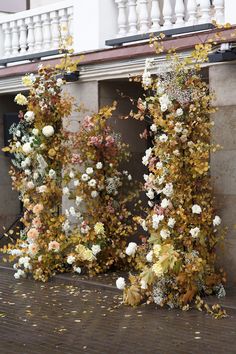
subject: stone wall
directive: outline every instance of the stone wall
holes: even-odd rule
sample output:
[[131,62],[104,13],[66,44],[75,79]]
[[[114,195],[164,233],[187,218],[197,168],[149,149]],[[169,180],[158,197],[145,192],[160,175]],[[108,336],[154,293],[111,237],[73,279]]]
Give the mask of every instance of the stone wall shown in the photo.
[[215,90],[216,98],[215,105],[219,108],[218,112],[214,115],[215,125],[213,129],[213,140],[222,146],[222,150],[216,153],[211,155],[211,171],[215,196],[216,194],[216,203],[219,209],[218,213],[222,218],[224,225],[228,227],[228,232],[225,243],[224,248],[219,250],[219,261],[227,271],[229,284],[236,284],[236,195],[236,63],[227,63],[209,67],[209,80],[211,89]]
[[18,197],[18,193],[12,190],[11,183],[11,179],[8,173],[10,165],[10,158],[5,155],[1,150],[4,146],[3,121],[3,113],[18,112],[18,107],[14,103],[14,96],[10,95],[2,95],[0,98],[0,236],[3,231],[3,226],[9,227],[16,217],[20,212],[20,203]]

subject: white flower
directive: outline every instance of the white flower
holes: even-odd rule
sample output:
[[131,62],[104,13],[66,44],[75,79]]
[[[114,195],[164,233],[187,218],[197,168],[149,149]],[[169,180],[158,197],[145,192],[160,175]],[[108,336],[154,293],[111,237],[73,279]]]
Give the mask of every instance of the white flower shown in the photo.
[[164,198],[161,203],[161,207],[165,209],[166,208],[169,206],[170,206],[170,201],[168,199]]
[[163,166],[162,162],[157,162],[156,164],[156,168],[159,169],[161,169]]
[[91,187],[95,187],[97,182],[96,181],[95,179],[91,179],[88,183],[89,186]]
[[67,263],[70,264],[74,263],[75,261],[75,257],[71,255],[67,257]]
[[164,112],[168,109],[168,106],[166,104],[162,104],[161,107],[161,111]]
[[93,173],[94,172],[92,167],[89,167],[86,169],[86,173],[89,175]]
[[33,175],[33,179],[36,180],[37,180],[39,176],[38,172],[34,172]]
[[33,182],[31,181],[30,180],[27,184],[27,188],[29,189],[33,189],[35,186]]
[[168,226],[171,228],[173,228],[176,222],[177,221],[173,218],[169,218],[168,222]]
[[33,150],[30,143],[28,142],[23,144],[22,149],[25,154],[28,154],[32,152]]
[[172,103],[171,102],[168,95],[167,94],[163,94],[160,98],[159,96],[159,101],[161,105],[165,105],[168,106]]
[[123,290],[125,287],[126,283],[124,278],[123,277],[119,277],[116,281],[116,286],[119,290]]
[[152,148],[150,148],[145,151],[145,155],[142,159],[142,163],[146,166],[148,165],[148,162],[150,157],[152,153]]
[[153,123],[150,127],[151,131],[156,132],[157,132],[157,126],[154,124]]
[[174,129],[176,133],[181,133],[183,129],[182,124],[183,123],[178,122],[175,124],[175,128]]
[[25,272],[23,270],[19,269],[14,275],[15,279],[19,279],[21,277],[25,277]]
[[179,150],[177,149],[173,151],[173,153],[175,156],[179,156],[180,154]]
[[171,197],[173,193],[173,187],[172,183],[170,183],[166,184],[166,185],[162,191],[164,195],[165,194],[167,197]]
[[146,225],[146,221],[143,219],[140,220],[140,225],[141,225],[144,231],[148,231],[148,229]]
[[150,208],[152,208],[154,204],[153,202],[149,201],[148,200],[148,204]]
[[76,198],[75,202],[77,206],[79,206],[83,200],[83,198],[79,196],[76,196]]
[[198,235],[200,231],[201,230],[197,227],[193,228],[190,230],[191,237],[192,236],[194,238],[196,238]]
[[63,195],[67,195],[67,197],[70,193],[70,191],[68,187],[63,187]]
[[154,214],[152,217],[152,225],[155,230],[158,229],[160,221],[162,221],[164,219],[164,215],[160,215]]
[[148,252],[146,256],[146,260],[150,263],[152,262],[153,258],[153,251],[152,250]]
[[31,170],[27,169],[26,168],[25,173],[26,175],[30,175],[31,174]]
[[98,169],[102,169],[103,165],[102,162],[98,162],[96,165],[97,170]]
[[38,136],[39,132],[39,130],[35,128],[33,129],[32,130],[32,134],[36,136]]
[[132,179],[132,177],[130,173],[127,177],[130,182]]
[[154,199],[154,197],[155,195],[153,190],[151,189],[150,188],[146,194],[149,199]]
[[62,228],[65,232],[70,230],[70,224],[68,220],[67,220],[62,224]]
[[162,229],[160,232],[160,237],[161,235],[162,239],[165,239],[169,237],[170,235],[170,231],[165,229]]
[[15,102],[19,105],[27,105],[28,102],[26,97],[23,95],[19,93],[19,94],[16,95],[14,99]]
[[81,270],[82,271],[80,267],[75,267],[73,268],[76,273],[81,274]]
[[198,205],[196,204],[192,206],[192,213],[197,214],[201,214],[202,210],[202,208]]
[[58,78],[56,82],[56,84],[59,88],[60,87],[64,84],[64,81],[60,78]]
[[21,167],[24,168],[25,168],[31,164],[31,162],[30,158],[27,157],[26,159],[21,162]]
[[221,223],[221,218],[220,217],[216,215],[214,219],[213,220],[213,226],[215,227],[220,225]]
[[69,176],[72,180],[75,176],[74,172],[72,171],[70,171]]
[[137,249],[137,244],[135,242],[131,242],[128,244],[128,248],[127,246],[125,253],[129,256],[133,256],[135,253]]
[[168,140],[168,136],[165,134],[163,134],[159,136],[160,143],[161,142],[166,142]]
[[88,174],[82,174],[81,179],[81,180],[85,182],[89,180],[89,178]]
[[148,286],[147,285],[147,281],[146,283],[145,279],[141,279],[140,283],[141,287],[141,289],[142,289],[146,290]]
[[30,123],[31,122],[34,120],[35,116],[34,112],[32,111],[27,111],[24,116],[25,121]]
[[37,186],[37,190],[39,193],[43,193],[47,191],[47,186],[46,185],[42,185],[38,187]]
[[176,111],[176,116],[182,116],[183,114],[183,109],[182,108],[178,108]]
[[21,144],[18,140],[15,145],[18,149],[21,145]]
[[94,256],[95,256],[99,253],[101,252],[101,248],[99,244],[95,245],[93,245],[91,249]]
[[76,212],[74,207],[72,207],[74,206],[70,207],[69,212],[74,218],[76,216]]
[[96,198],[98,196],[98,192],[96,191],[92,191],[91,194],[92,198]]
[[48,174],[51,179],[55,178],[56,177],[56,173],[55,170],[51,169],[50,169]]
[[75,179],[73,183],[75,187],[79,186],[80,182],[77,178],[76,181]]
[[46,137],[51,137],[54,133],[54,128],[50,125],[46,126],[42,129],[43,136],[44,135]]
[[164,88],[159,81],[157,84],[157,93],[158,95],[162,95],[164,92]]

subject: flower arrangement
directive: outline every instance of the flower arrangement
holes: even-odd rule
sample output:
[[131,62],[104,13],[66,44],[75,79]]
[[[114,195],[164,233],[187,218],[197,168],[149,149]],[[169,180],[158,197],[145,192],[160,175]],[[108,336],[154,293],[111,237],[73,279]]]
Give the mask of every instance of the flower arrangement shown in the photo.
[[136,232],[129,207],[136,194],[132,189],[132,177],[127,170],[120,171],[120,165],[129,158],[129,155],[126,144],[122,143],[120,135],[114,132],[107,122],[115,109],[115,104],[111,107],[104,107],[98,113],[85,117],[81,124],[81,129],[76,133],[68,133],[69,149],[72,153],[71,162],[67,167],[64,179],[67,183],[63,189],[63,193],[75,203],[66,212],[67,219],[64,224],[64,229],[69,235],[68,254],[67,263],[73,266],[76,271],[80,271],[83,266],[91,274],[100,273],[112,268],[123,268],[125,264],[134,263],[134,257],[129,257],[128,263],[125,251],[128,237]]
[[203,306],[202,295],[216,293],[224,296],[225,273],[221,270],[217,270],[215,265],[216,257],[216,247],[224,234],[224,230],[220,228],[221,220],[214,209],[209,166],[210,153],[216,150],[217,146],[211,144],[210,138],[212,123],[210,116],[216,110],[211,103],[213,96],[201,75],[200,64],[207,60],[208,53],[211,49],[211,44],[202,44],[196,46],[195,50],[186,58],[182,59],[175,53],[168,55],[169,66],[152,76],[150,70],[153,65],[153,60],[147,58],[144,74],[142,80],[146,94],[144,99],[138,99],[138,113],[131,113],[134,118],[142,120],[147,118],[152,121],[149,133],[152,140],[152,147],[146,150],[142,163],[148,168],[148,174],[144,175],[145,182],[144,186],[148,200],[149,207],[146,218],[139,218],[140,224],[150,235],[146,252],[146,263],[139,275],[131,276],[128,286],[123,278],[117,279],[117,287],[124,290],[124,302],[133,306],[145,300],[152,301],[161,306],[178,307],[186,310],[193,301],[199,309]]
[[63,165],[67,162],[68,155],[64,141],[65,137],[62,128],[62,120],[71,114],[73,99],[62,94],[62,86],[65,81],[58,76],[59,71],[53,68],[39,66],[38,75],[29,74],[22,78],[23,84],[30,88],[28,98],[19,93],[14,99],[18,104],[23,106],[23,110],[19,114],[19,124],[11,126],[12,140],[8,148],[3,149],[13,154],[13,166],[10,171],[14,190],[19,191],[24,210],[22,221],[24,225],[24,229],[20,231],[20,238],[15,245],[9,245],[3,250],[10,255],[10,260],[17,260],[13,267],[16,269],[15,278],[24,276],[28,273],[32,273],[34,278],[44,281],[56,271],[60,271],[63,267],[63,249],[66,239],[62,226],[64,218],[59,212],[61,205],[62,190],[61,186],[62,182],[61,170]]

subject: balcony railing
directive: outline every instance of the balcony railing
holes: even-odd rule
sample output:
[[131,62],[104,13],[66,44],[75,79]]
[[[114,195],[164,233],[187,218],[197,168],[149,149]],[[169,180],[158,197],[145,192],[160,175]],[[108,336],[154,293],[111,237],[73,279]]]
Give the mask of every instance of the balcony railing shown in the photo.
[[114,0],[118,8],[118,15],[117,19],[118,29],[117,37],[121,37],[163,30],[168,30],[174,28],[187,27],[199,24],[211,23],[214,19],[218,23],[224,23],[225,19],[225,0],[137,0]]
[[68,28],[62,33],[65,37],[68,33],[74,37],[74,49],[76,53],[100,49],[105,47],[105,40],[148,33],[177,28],[186,28],[186,33],[189,26],[211,23],[213,19],[219,23],[230,22],[235,25],[236,1],[230,0],[65,0],[54,4],[25,11],[14,14],[8,14],[0,16],[0,60],[11,58],[11,61],[18,58],[58,50],[60,41],[60,27]]

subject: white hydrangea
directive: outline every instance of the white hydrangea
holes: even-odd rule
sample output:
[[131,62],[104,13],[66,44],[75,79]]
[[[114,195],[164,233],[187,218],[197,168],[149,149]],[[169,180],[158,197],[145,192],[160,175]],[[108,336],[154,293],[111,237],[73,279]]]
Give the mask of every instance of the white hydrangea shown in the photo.
[[149,159],[152,153],[152,148],[150,148],[145,151],[145,156],[143,156],[142,161],[142,163],[146,166],[148,165]]
[[166,185],[162,191],[164,195],[165,194],[167,197],[171,197],[173,193],[173,184],[171,183],[170,183],[166,184]]
[[125,287],[126,283],[124,278],[123,277],[119,277],[116,281],[116,286],[119,290],[123,290]]
[[33,150],[30,143],[28,142],[26,143],[24,143],[22,147],[23,152],[26,154],[30,154]]
[[161,207],[165,209],[166,208],[170,206],[170,201],[168,199],[164,198],[161,203]]
[[157,128],[156,124],[152,124],[150,127],[150,130],[153,132],[157,132]]
[[164,215],[160,215],[154,214],[152,217],[152,225],[155,230],[158,229],[160,221],[162,221],[164,219]]
[[101,252],[101,248],[99,244],[95,244],[97,245],[93,245],[91,249],[94,256],[95,256],[99,253]]
[[134,242],[130,242],[127,247],[125,253],[129,256],[133,256],[135,253],[137,249],[137,244]]
[[25,277],[25,272],[23,270],[19,269],[18,270],[14,275],[15,280],[16,279],[20,279],[20,277]]
[[192,213],[197,214],[201,214],[202,210],[202,208],[197,204],[196,204],[192,206]]
[[173,228],[176,222],[177,221],[173,218],[169,218],[168,223],[167,225],[171,228]]
[[24,118],[26,122],[30,123],[34,120],[35,116],[34,112],[32,111],[28,111],[24,114]]
[[67,263],[69,264],[73,264],[75,261],[75,257],[73,255],[69,255],[67,258]]

